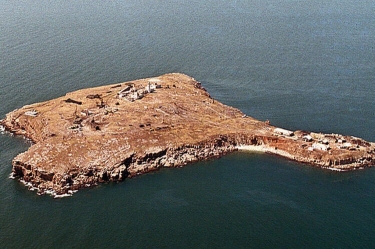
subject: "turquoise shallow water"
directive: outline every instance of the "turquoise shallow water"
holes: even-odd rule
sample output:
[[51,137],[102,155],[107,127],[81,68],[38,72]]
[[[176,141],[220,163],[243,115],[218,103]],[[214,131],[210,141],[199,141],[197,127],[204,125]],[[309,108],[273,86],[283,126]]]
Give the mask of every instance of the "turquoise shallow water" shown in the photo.
[[[199,80],[212,96],[224,103],[239,108],[248,115],[288,129],[301,129],[348,134],[375,141],[373,129],[375,122],[373,94],[375,90],[375,54],[373,42],[375,38],[375,4],[371,1],[301,1],[279,0],[255,1],[162,1],[80,1],[15,1],[0,0],[0,116],[23,105],[50,99],[77,89],[147,77],[170,72],[183,72]],[[374,169],[345,173],[331,172],[289,162],[280,158],[248,153],[235,153],[220,159],[195,164],[179,169],[168,169],[139,177],[117,184],[106,184],[92,189],[80,191],[72,197],[56,200],[27,191],[22,184],[8,178],[13,157],[28,148],[29,144],[21,139],[2,134],[0,140],[0,241],[5,248],[97,248],[110,246],[120,248],[207,248],[249,247],[314,248],[374,248]]]

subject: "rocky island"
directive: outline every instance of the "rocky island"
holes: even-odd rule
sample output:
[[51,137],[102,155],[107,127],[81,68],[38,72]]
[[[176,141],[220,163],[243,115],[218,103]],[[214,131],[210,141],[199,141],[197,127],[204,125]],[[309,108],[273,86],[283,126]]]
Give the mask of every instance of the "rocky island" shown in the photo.
[[103,182],[118,181],[165,167],[177,167],[208,158],[217,157],[236,150],[251,150],[275,154],[295,161],[333,170],[346,171],[372,166],[375,161],[375,144],[356,137],[336,134],[326,134],[303,131],[291,131],[273,126],[267,121],[260,121],[246,115],[239,110],[225,105],[213,99],[197,80],[183,74],[174,73],[152,78],[136,80],[124,83],[79,90],[49,101],[28,105],[9,113],[1,122],[2,128],[14,134],[21,135],[31,140],[33,144],[27,151],[16,156],[13,161],[12,175],[23,181],[31,190],[37,190],[38,194],[50,193],[56,197],[67,196],[82,188],[89,187]]

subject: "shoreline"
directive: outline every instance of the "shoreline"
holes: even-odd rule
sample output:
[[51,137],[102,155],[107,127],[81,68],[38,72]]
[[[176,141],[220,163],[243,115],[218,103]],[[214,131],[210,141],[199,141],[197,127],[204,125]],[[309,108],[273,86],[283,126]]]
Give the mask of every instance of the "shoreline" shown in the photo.
[[25,106],[7,114],[4,120],[0,120],[0,131],[22,136],[33,142],[28,150],[16,156],[12,162],[12,175],[23,181],[30,190],[37,190],[38,194],[49,194],[56,196],[72,195],[75,191],[106,182],[117,182],[165,167],[180,167],[190,163],[223,156],[233,151],[247,151],[274,154],[293,161],[335,171],[347,171],[361,169],[375,165],[375,143],[351,136],[317,133],[298,130],[292,131],[270,125],[269,122],[260,121],[246,115],[237,109],[223,104],[213,99],[200,83],[187,75],[174,73],[150,78],[92,88],[82,89],[52,100]]
[[[236,147],[239,151],[255,153],[266,154],[270,154],[274,155],[279,156],[288,160],[291,160],[296,162],[309,164],[310,163],[298,161],[294,156],[284,151],[279,150],[263,145],[240,145]],[[325,169],[338,172],[345,172],[363,169],[366,167],[354,167],[350,169],[344,170],[346,169],[341,169],[333,167],[324,167],[319,165],[315,165],[323,169]]]
[[240,145],[236,147],[239,151],[244,151],[258,153],[267,153],[277,155],[291,160],[295,160],[295,157],[289,153],[288,152],[276,149],[269,146],[263,145]]

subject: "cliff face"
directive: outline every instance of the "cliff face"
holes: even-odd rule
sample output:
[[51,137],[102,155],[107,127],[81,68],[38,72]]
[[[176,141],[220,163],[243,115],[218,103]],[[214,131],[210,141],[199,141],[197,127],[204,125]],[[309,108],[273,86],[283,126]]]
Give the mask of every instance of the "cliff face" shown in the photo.
[[298,161],[322,167],[340,170],[348,170],[373,165],[375,156],[373,144],[354,137],[331,134],[319,134],[303,132],[293,132],[275,127],[247,116],[237,109],[224,105],[213,99],[201,85],[191,77],[181,74],[166,74],[158,77],[76,91],[56,99],[23,107],[8,114],[1,123],[8,131],[30,138],[34,143],[27,151],[17,156],[13,161],[13,174],[26,182],[31,189],[37,189],[40,194],[48,192],[57,195],[71,194],[76,190],[102,182],[118,181],[164,167],[177,167],[192,162],[222,155],[240,148],[256,148],[266,152],[280,155]]

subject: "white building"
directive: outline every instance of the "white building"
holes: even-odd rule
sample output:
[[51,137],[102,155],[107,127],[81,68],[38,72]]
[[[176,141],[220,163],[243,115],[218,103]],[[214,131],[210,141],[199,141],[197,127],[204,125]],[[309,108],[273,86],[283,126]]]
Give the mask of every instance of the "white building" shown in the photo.
[[313,143],[312,146],[313,149],[316,149],[324,151],[328,151],[330,147],[328,146],[330,145],[327,145],[319,143]]
[[293,133],[295,132],[291,131],[285,129],[279,128],[275,128],[274,131],[274,133],[281,135],[292,136],[295,134]]
[[313,141],[313,138],[309,135],[305,135],[302,137],[303,141],[309,142]]

